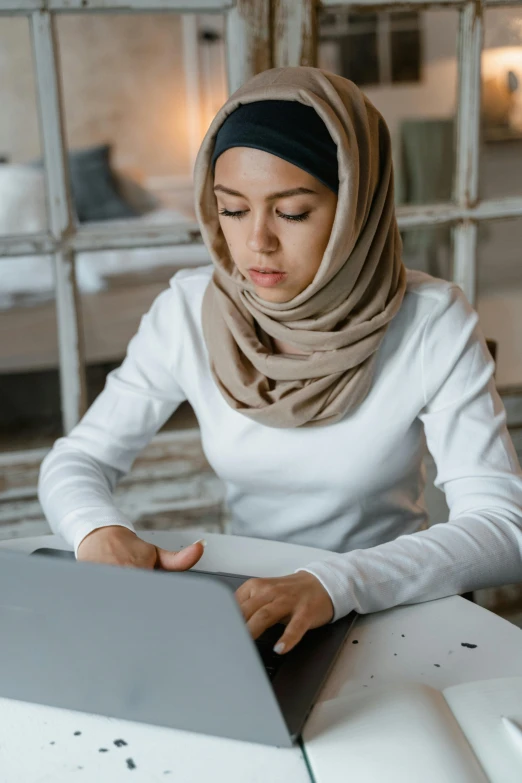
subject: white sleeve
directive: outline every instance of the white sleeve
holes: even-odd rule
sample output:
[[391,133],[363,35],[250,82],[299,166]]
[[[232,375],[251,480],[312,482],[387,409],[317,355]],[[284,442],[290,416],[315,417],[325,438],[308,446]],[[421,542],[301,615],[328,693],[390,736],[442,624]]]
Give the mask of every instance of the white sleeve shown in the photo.
[[119,524],[132,529],[132,525],[115,505],[112,494],[117,481],[129,471],[134,459],[187,396],[171,370],[174,349],[178,349],[183,337],[183,302],[178,288],[172,283],[172,287],[162,292],[141,320],[137,334],[131,339],[122,365],[108,374],[105,387],[78,424],[71,431],[68,436],[58,439],[41,464],[37,495],[51,528],[77,550],[84,537],[98,527]]
[[478,317],[457,286],[451,286],[445,300],[433,311],[424,333],[422,354],[425,406],[418,414],[424,425],[428,448],[437,466],[436,486],[444,490],[450,513],[448,522],[368,549],[333,555],[303,568],[318,578],[329,593],[335,608],[334,620],[354,609],[361,613],[379,611],[401,604],[416,603],[481,588],[522,581],[522,476],[515,451],[506,426],[506,414],[493,380],[494,365],[477,324]]

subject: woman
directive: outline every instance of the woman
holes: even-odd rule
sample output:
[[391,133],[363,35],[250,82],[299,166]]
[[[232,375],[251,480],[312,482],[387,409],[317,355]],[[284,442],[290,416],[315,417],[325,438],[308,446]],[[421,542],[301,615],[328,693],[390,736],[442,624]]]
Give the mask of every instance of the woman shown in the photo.
[[[248,580],[235,594],[254,638],[277,621],[287,626],[275,649],[287,653],[307,630],[339,618],[353,609],[365,613],[522,579],[522,476],[505,424],[505,412],[492,380],[494,367],[477,324],[477,317],[456,285],[404,269],[394,209],[390,136],[383,118],[353,83],[328,72],[306,67],[274,69],[261,73],[237,91],[218,112],[201,146],[195,169],[196,206],[203,237],[214,264],[176,274],[145,316],[121,367],[110,374],[103,392],[68,437],[59,439],[42,464],[39,497],[52,529],[74,546],[78,559],[181,571],[195,564],[204,550],[201,542],[172,554],[141,541],[113,502],[112,490],[139,452],[182,401],[188,399],[196,412],[207,459],[226,485],[234,533],[294,542],[332,550],[332,555],[282,578]],[[428,528],[422,496],[424,436],[434,458],[450,510],[449,523]]]

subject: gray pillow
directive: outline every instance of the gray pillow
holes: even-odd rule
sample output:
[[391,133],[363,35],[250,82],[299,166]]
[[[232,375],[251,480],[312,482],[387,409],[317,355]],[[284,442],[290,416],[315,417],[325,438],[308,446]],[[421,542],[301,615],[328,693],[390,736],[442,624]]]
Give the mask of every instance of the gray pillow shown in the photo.
[[69,165],[73,200],[79,222],[102,221],[136,216],[137,212],[120,196],[110,164],[110,145],[106,144],[89,148],[69,152]]
[[[68,155],[72,198],[79,223],[135,217],[140,213],[120,195],[116,177],[112,170],[110,163],[110,155],[111,147],[108,143],[82,149],[69,151]],[[43,168],[43,160],[39,159],[29,164],[39,168]]]

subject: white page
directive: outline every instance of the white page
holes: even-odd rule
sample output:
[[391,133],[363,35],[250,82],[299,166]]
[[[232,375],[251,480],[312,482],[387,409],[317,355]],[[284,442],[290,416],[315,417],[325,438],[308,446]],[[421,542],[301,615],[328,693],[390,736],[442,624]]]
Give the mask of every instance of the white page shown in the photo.
[[383,686],[360,687],[340,698],[320,703],[314,709],[303,734],[307,756],[315,779],[320,783],[355,782],[398,783],[489,783],[440,692],[423,684],[399,684]]
[[502,723],[501,716],[509,717],[522,726],[522,677],[514,677],[473,682],[450,687],[444,690],[443,694],[487,775],[492,783],[522,783],[522,753],[514,744]]

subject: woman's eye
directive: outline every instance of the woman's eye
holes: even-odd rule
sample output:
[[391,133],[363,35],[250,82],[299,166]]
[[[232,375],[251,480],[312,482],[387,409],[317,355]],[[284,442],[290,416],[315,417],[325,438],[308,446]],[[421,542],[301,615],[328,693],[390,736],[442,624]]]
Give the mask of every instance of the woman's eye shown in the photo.
[[309,214],[308,212],[306,212],[296,215],[289,215],[282,213],[278,213],[278,215],[286,220],[292,221],[294,222],[298,222],[306,220],[308,218]]
[[[310,213],[306,212],[296,215],[290,215],[283,213],[277,212],[278,216],[288,221],[295,222],[300,222],[306,220],[308,217]],[[224,208],[218,212],[223,216],[230,217],[238,219],[242,218],[246,214],[246,210],[242,211],[230,211]]]
[[[284,220],[288,220],[294,223],[299,223],[307,218],[310,213],[308,212],[303,212],[299,215],[287,215],[283,212],[279,212],[276,214]],[[224,217],[234,217],[240,220],[247,213],[247,209],[236,211],[238,212],[232,212],[228,209],[223,209],[219,210],[219,215],[224,215]]]
[[230,211],[226,209],[219,210],[219,214],[224,216],[236,218],[242,218],[246,211]]

